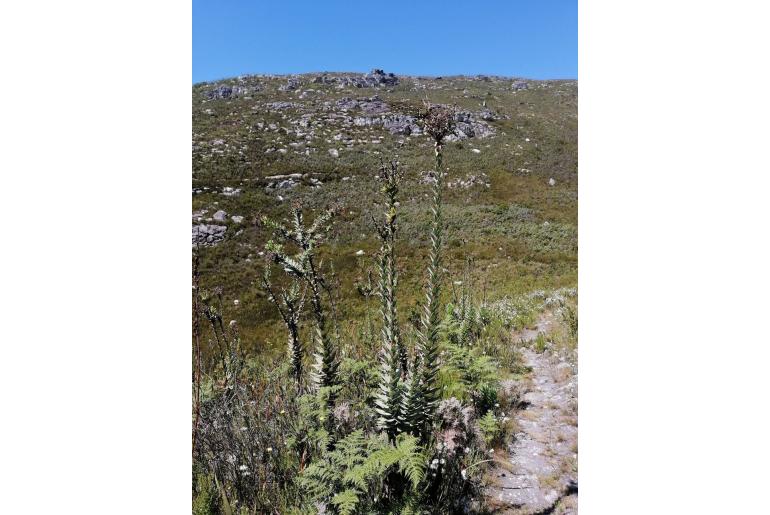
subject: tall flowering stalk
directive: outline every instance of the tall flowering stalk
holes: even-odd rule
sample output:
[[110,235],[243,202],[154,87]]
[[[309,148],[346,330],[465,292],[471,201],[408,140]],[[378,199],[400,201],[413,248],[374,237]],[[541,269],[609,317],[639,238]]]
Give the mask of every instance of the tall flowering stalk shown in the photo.
[[[325,285],[316,260],[315,251],[330,228],[330,221],[336,210],[334,207],[326,210],[309,225],[305,225],[301,205],[296,202],[292,207],[292,214],[288,226],[275,222],[263,217],[263,223],[274,230],[276,239],[268,242],[266,246],[269,258],[292,277],[305,282],[309,290],[311,307],[315,323],[316,364],[313,377],[315,386],[319,388],[332,388],[339,384],[338,369],[340,360],[337,344],[331,333],[322,296]],[[288,254],[284,248],[283,243],[291,243],[299,247],[299,253],[292,255]],[[335,405],[336,396],[332,389],[329,395],[328,403],[330,410]]]
[[435,179],[433,183],[431,212],[432,216],[431,231],[431,245],[425,290],[425,301],[418,331],[417,348],[414,370],[408,392],[406,409],[412,432],[424,442],[429,438],[431,425],[440,396],[439,388],[437,384],[439,368],[439,328],[441,320],[439,305],[441,290],[441,249],[443,241],[442,195],[444,175],[442,150],[444,138],[453,131],[453,114],[450,109],[439,106],[429,106],[423,117],[426,132],[433,139],[436,163]]
[[193,287],[193,314],[194,360],[195,364],[193,380],[194,382],[194,413],[192,437],[192,451],[194,456],[196,448],[201,412],[201,394],[202,364],[200,340],[200,307],[199,303],[200,297],[200,285],[199,258],[197,253],[194,254],[192,275]]
[[288,332],[288,352],[293,375],[298,387],[302,388],[303,364],[305,350],[299,336],[299,323],[305,299],[305,290],[301,291],[298,280],[294,279],[289,290],[281,289],[280,293],[275,292],[270,281],[270,267],[266,266],[262,281],[269,298],[276,306]]
[[397,227],[397,198],[401,175],[396,160],[389,163],[383,163],[380,170],[380,176],[384,184],[381,190],[385,198],[385,218],[382,224],[374,222],[381,241],[379,260],[379,275],[378,294],[380,298],[380,309],[383,326],[381,331],[382,347],[380,354],[381,367],[379,389],[376,400],[376,410],[379,415],[380,425],[388,435],[391,441],[395,442],[396,436],[404,426],[402,403],[402,380],[406,378],[408,363],[407,351],[401,337],[398,321],[396,291],[398,282],[395,255],[395,238]]

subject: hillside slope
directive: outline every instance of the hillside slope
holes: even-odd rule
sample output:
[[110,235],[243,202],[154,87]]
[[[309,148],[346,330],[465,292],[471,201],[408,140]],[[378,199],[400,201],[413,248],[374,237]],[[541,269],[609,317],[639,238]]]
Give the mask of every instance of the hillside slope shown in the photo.
[[[404,318],[416,308],[428,245],[426,239],[429,216],[424,200],[429,187],[424,173],[432,168],[432,149],[413,117],[424,101],[454,105],[458,111],[458,129],[444,149],[449,188],[445,196],[445,219],[448,227],[445,266],[458,279],[470,258],[474,261],[471,280],[490,298],[526,291],[577,285],[577,81],[537,81],[495,77],[397,77],[377,70],[368,74],[332,73],[289,76],[248,76],[192,86],[192,196],[193,244],[198,243],[203,286],[221,286],[228,317],[238,319],[245,348],[258,354],[284,345],[276,313],[259,286],[261,252],[268,233],[258,222],[260,216],[282,217],[292,201],[301,201],[313,211],[336,201],[344,206],[325,257],[343,291],[355,291],[355,281],[363,277],[378,246],[369,221],[377,190],[375,179],[381,159],[397,158],[406,172],[399,239],[400,299]],[[360,304],[342,298],[337,307],[337,316],[353,331],[364,315]]]

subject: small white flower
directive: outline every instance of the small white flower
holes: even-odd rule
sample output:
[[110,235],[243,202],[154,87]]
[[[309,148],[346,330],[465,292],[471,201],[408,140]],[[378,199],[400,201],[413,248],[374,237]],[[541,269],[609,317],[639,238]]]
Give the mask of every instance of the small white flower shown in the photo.
[[362,250],[358,250],[355,254],[357,256],[362,256],[366,253]]
[[465,453],[469,453],[470,452],[470,448],[468,447],[467,446],[464,450]]
[[462,469],[461,471],[461,475],[464,480],[467,479],[467,473],[466,469]]
[[243,464],[239,466],[239,470],[242,471],[246,471],[248,468],[248,466],[244,464]]
[[233,303],[235,306],[239,306],[240,302],[238,299],[235,299],[233,302]]
[[454,281],[454,285],[458,286],[462,285],[462,281]]
[[271,448],[273,447],[269,447],[265,450],[267,450],[267,452],[271,453],[273,449]]
[[441,458],[443,459],[440,459],[440,464],[443,465],[445,464],[445,459]]
[[494,449],[489,449],[488,453],[491,455],[495,454],[494,453]]

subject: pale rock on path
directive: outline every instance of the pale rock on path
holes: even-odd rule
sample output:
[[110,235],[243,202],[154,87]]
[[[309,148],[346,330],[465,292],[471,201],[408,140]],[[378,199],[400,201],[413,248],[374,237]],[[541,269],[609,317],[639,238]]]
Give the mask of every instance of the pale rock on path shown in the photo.
[[[497,513],[524,515],[557,514],[577,514],[577,375],[571,364],[547,352],[540,354],[529,348],[522,347],[521,351],[526,365],[533,369],[524,397],[525,407],[512,414],[519,429],[509,447],[507,456],[502,459],[506,464],[491,471],[492,483],[485,492],[488,505]],[[537,331],[525,331],[521,336],[526,340],[533,338]],[[537,326],[542,331],[552,322],[546,319]]]

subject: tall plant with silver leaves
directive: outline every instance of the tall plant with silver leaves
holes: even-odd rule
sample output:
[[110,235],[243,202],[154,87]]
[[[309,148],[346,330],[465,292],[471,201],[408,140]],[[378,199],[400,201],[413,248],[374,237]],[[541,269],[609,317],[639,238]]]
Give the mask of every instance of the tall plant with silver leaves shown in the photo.
[[444,138],[454,130],[454,114],[451,109],[442,106],[430,105],[422,116],[426,133],[433,138],[436,168],[433,179],[431,213],[432,217],[430,237],[431,245],[425,288],[425,298],[417,336],[417,353],[406,400],[407,419],[412,433],[420,437],[422,442],[426,442],[429,438],[436,408],[441,397],[438,385],[439,361],[439,329],[441,321],[440,302],[442,273],[441,254],[443,239],[442,194],[444,176],[442,151]]
[[[340,360],[337,342],[332,334],[323,299],[323,292],[328,293],[323,277],[320,264],[316,262],[316,248],[323,240],[330,228],[330,222],[336,211],[336,207],[331,207],[316,217],[312,224],[306,225],[304,221],[301,204],[294,202],[290,219],[286,225],[275,222],[263,217],[263,223],[274,230],[274,238],[266,243],[267,256],[275,263],[281,267],[289,276],[305,282],[309,291],[311,308],[315,323],[314,339],[316,348],[313,383],[318,388],[331,388],[327,402],[331,409],[334,405],[337,398],[333,388],[339,385],[338,371]],[[291,256],[285,249],[286,242],[298,246],[299,252]]]
[[381,242],[378,267],[379,274],[378,291],[380,302],[382,347],[380,353],[381,368],[379,386],[375,403],[380,426],[387,434],[390,440],[394,442],[398,433],[404,428],[404,418],[402,401],[403,389],[403,381],[407,375],[408,359],[407,352],[400,333],[398,318],[396,294],[398,280],[395,253],[395,239],[397,228],[397,215],[399,184],[401,177],[397,161],[381,164],[380,177],[383,183],[382,192],[385,202],[385,215],[383,224],[373,221]]

